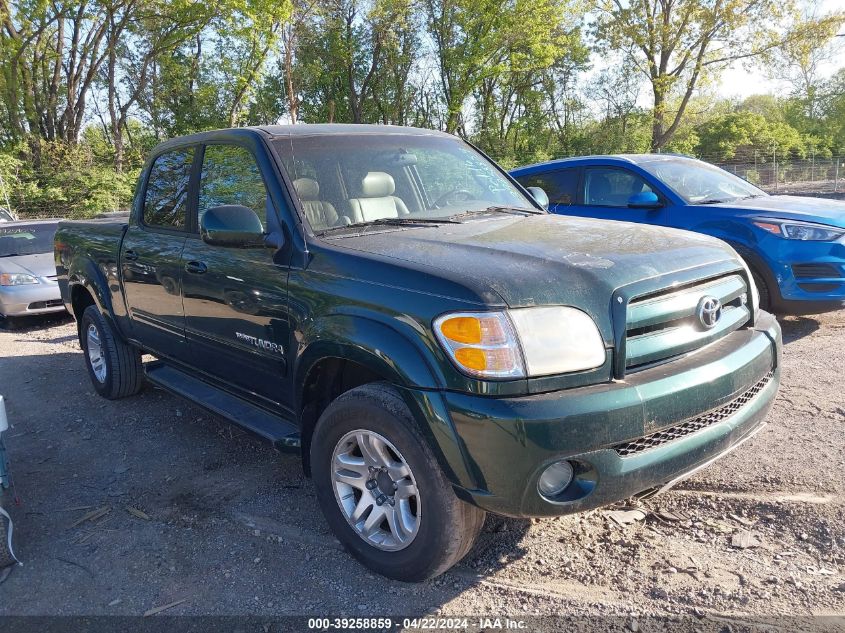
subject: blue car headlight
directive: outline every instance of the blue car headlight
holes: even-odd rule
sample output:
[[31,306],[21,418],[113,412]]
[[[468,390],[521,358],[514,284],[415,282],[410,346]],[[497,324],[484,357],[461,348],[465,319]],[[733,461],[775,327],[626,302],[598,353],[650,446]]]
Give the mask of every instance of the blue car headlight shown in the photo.
[[785,221],[773,219],[760,219],[752,221],[755,226],[785,239],[808,241],[833,241],[845,236],[845,229],[806,222],[794,221]]

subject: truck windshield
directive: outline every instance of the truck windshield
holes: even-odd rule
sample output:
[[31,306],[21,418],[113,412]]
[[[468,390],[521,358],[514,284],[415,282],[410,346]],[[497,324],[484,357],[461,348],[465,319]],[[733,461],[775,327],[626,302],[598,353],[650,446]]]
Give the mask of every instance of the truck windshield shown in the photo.
[[676,159],[662,159],[641,163],[642,167],[669,187],[689,204],[711,204],[746,198],[761,197],[767,194],[750,183],[720,168],[697,160],[678,158]]
[[56,224],[6,224],[0,226],[0,257],[4,257],[44,253],[53,251],[53,239],[57,226]]
[[454,217],[486,212],[542,212],[490,162],[468,145],[456,138],[430,134],[333,134],[295,135],[274,141],[312,229],[316,232],[324,232],[353,225],[414,223],[429,224]]

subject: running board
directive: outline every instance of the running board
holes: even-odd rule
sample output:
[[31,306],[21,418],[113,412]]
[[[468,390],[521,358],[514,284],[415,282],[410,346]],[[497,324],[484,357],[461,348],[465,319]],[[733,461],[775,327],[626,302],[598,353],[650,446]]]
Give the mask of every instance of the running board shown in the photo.
[[289,452],[298,452],[301,446],[298,426],[290,421],[253,405],[245,400],[207,383],[169,365],[158,361],[144,364],[145,372],[151,383],[195,403],[204,408],[219,415],[269,441],[278,450]]

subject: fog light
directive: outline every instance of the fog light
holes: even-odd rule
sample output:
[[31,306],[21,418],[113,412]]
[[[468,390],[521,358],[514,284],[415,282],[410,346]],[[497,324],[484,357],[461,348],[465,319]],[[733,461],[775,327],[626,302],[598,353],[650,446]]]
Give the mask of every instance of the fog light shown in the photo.
[[538,488],[541,494],[548,498],[552,498],[560,494],[569,484],[572,480],[573,474],[573,469],[569,462],[565,461],[560,461],[552,464],[545,469],[538,480]]

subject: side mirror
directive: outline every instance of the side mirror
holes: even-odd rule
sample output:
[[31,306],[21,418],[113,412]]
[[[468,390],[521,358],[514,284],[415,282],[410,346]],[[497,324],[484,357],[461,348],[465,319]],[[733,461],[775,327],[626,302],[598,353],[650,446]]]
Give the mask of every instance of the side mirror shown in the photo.
[[662,206],[657,195],[653,192],[649,191],[644,191],[633,195],[629,198],[627,206],[630,208],[651,209],[655,209]]
[[262,224],[256,213],[248,207],[237,205],[222,205],[208,209],[203,215],[200,224],[200,236],[207,244],[236,247],[254,247],[263,245],[265,237]]
[[539,187],[534,186],[530,187],[527,187],[527,191],[531,194],[535,201],[543,207],[544,209],[548,209],[549,203],[549,199],[545,191]]

